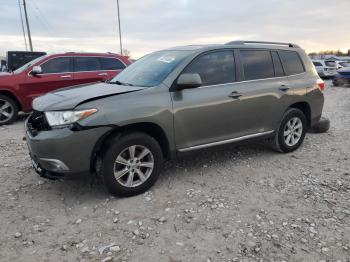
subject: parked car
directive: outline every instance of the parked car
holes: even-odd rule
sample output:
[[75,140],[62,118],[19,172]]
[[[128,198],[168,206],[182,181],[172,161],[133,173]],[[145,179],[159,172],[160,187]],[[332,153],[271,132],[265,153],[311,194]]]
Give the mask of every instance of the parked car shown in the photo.
[[24,65],[11,73],[4,73],[0,74],[0,125],[12,123],[17,117],[18,111],[29,112],[32,110],[31,104],[33,99],[48,92],[64,87],[108,80],[114,77],[130,63],[127,58],[114,54],[108,53],[104,54],[82,53],[63,53],[65,54],[44,55]]
[[312,60],[313,63],[316,69],[319,76],[325,78],[334,77],[332,76],[336,75],[337,65],[335,61],[316,60]]
[[337,69],[337,74],[335,76],[332,81],[334,86],[340,86],[349,85],[350,83],[350,67],[345,67],[338,70]]
[[350,62],[346,61],[335,61],[337,69],[340,69],[346,67],[350,67]]
[[295,44],[238,41],[222,45],[192,46],[177,47],[149,54],[136,61],[109,82],[88,85],[52,92],[34,100],[33,105],[34,111],[25,123],[26,134],[29,151],[36,171],[44,177],[55,178],[72,173],[95,172],[101,176],[110,193],[122,196],[129,196],[144,192],[155,183],[161,171],[161,165],[164,158],[171,159],[183,153],[250,139],[268,139],[273,147],[278,151],[287,153],[296,150],[304,140],[306,129],[315,125],[321,117],[324,100],[323,92],[324,84],[305,52]]

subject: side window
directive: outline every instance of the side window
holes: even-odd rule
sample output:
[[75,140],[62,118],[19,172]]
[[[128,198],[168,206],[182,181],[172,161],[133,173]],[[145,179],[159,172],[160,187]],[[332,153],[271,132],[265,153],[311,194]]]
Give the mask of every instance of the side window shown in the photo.
[[198,73],[201,77],[204,86],[221,84],[234,82],[236,78],[235,77],[235,69],[234,56],[233,51],[217,51],[202,55],[198,58],[184,70],[184,73]]
[[251,80],[269,78],[274,77],[274,72],[272,60],[271,56],[270,51],[260,50],[241,50],[240,53],[244,72],[245,80]]
[[102,57],[100,59],[102,70],[120,70],[125,68],[126,66],[118,59],[114,58],[110,58]]
[[41,65],[42,71],[43,74],[54,73],[58,73],[71,72],[71,58],[69,57],[59,57],[61,58],[56,58],[49,60],[43,64]]
[[297,52],[293,51],[278,51],[280,57],[285,71],[287,75],[291,75],[298,74],[305,72],[305,70],[302,62]]
[[323,65],[319,62],[314,62],[316,61],[313,62],[314,66],[321,66]]
[[282,65],[279,57],[277,52],[275,51],[273,51],[271,52],[272,56],[273,62],[275,73],[275,77],[279,77],[284,76],[284,73]]
[[98,57],[75,57],[75,72],[84,71],[96,71],[101,70],[101,67],[100,62]]

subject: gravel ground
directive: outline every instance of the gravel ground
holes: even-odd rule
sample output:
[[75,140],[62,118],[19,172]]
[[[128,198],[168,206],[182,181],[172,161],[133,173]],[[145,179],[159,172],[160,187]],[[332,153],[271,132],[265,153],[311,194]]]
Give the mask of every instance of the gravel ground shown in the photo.
[[324,114],[331,119],[331,130],[324,134],[307,134],[303,146],[292,154],[278,154],[261,145],[231,146],[199,153],[165,165],[163,174],[151,191],[136,197],[121,199],[109,196],[99,182],[92,183],[89,177],[72,180],[56,181],[43,180],[32,170],[23,136],[23,119],[10,126],[0,128],[0,261],[209,261],[350,261],[350,88],[328,87],[325,93],[326,100]]

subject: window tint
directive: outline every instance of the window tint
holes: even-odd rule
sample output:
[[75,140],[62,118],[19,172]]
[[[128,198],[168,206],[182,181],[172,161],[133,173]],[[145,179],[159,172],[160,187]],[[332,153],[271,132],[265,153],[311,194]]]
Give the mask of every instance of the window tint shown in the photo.
[[284,69],[287,75],[292,75],[301,73],[305,72],[304,67],[300,58],[296,51],[280,51],[277,53],[279,53]]
[[124,69],[125,67],[125,66],[119,59],[113,58],[100,58],[102,70],[117,70]]
[[73,71],[71,69],[71,59],[68,57],[59,57],[61,58],[56,58],[49,60],[43,64],[41,65],[42,71],[43,74],[52,73],[61,73]]
[[198,58],[184,70],[184,73],[198,73],[201,77],[203,86],[221,84],[233,82],[235,81],[235,68],[233,51],[220,51],[216,52],[213,52],[203,55]]
[[275,76],[278,77],[284,76],[284,73],[280,59],[277,52],[275,51],[274,51],[270,54],[272,54],[273,64],[274,64]]
[[323,65],[319,62],[313,62],[314,66],[321,66]]
[[245,80],[249,80],[269,78],[274,77],[274,72],[272,60],[271,56],[269,51],[261,50],[241,50],[240,53],[244,72]]
[[76,57],[75,60],[75,70],[76,72],[81,71],[96,71],[101,70],[100,61],[99,63],[99,58],[95,57]]

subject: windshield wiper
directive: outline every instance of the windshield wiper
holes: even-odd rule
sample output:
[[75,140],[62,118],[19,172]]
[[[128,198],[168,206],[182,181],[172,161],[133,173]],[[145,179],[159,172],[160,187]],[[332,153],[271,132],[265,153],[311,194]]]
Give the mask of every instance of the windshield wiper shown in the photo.
[[110,82],[108,83],[113,84],[128,86],[135,86],[133,84],[129,83],[127,83],[121,82],[117,80],[118,81]]

